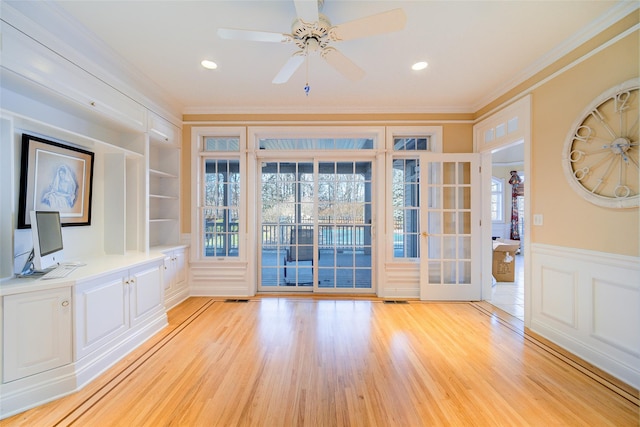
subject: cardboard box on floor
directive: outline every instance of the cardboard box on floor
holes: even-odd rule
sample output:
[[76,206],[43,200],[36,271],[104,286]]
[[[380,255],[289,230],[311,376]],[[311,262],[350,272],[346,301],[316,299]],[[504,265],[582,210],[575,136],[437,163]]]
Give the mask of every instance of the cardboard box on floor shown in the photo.
[[505,239],[497,239],[493,241],[493,252],[492,273],[497,283],[498,282],[515,282],[515,255],[520,246],[520,241]]

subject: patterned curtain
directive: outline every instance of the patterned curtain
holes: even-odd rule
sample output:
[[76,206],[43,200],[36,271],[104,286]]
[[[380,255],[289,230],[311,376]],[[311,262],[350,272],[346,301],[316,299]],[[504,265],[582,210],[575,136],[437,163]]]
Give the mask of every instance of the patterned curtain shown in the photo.
[[517,172],[518,171],[510,171],[511,176],[508,183],[512,185],[511,215],[511,219],[510,240],[520,240],[519,227],[518,196],[522,196],[524,193],[524,187],[521,179]]

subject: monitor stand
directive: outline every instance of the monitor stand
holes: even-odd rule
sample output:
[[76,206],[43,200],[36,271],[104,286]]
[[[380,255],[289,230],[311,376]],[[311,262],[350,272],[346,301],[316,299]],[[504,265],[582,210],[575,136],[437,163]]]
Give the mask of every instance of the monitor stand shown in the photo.
[[45,272],[35,270],[35,267],[33,261],[35,254],[33,248],[30,253],[20,274],[16,275],[20,278],[29,277],[40,275],[43,275]]

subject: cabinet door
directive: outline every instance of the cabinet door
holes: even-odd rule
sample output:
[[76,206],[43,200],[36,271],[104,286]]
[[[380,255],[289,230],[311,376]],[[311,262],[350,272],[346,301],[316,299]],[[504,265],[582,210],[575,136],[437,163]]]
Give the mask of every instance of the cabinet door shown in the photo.
[[164,310],[163,302],[164,294],[164,290],[159,263],[152,266],[146,266],[136,270],[132,270],[129,278],[131,313],[131,324],[134,325],[147,315],[160,310]]
[[176,288],[182,288],[186,283],[186,250],[176,250],[173,255],[175,270],[174,282]]
[[72,329],[71,292],[70,288],[60,288],[58,289],[39,291],[7,296],[3,297],[3,339],[4,357],[3,382],[11,381],[68,364],[72,362]]
[[168,253],[164,260],[164,267],[163,280],[165,296],[171,291],[174,285],[175,277],[175,264],[174,259],[172,253]]
[[80,359],[110,340],[125,332],[129,327],[129,302],[125,280],[128,275],[121,273],[117,273],[80,283],[76,287],[76,338],[76,357]]

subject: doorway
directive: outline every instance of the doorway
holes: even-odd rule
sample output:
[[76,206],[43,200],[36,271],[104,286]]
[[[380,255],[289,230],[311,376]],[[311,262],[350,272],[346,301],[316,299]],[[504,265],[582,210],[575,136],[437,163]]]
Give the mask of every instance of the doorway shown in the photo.
[[337,161],[310,159],[262,162],[260,166],[260,196],[259,219],[260,227],[259,276],[259,292],[335,292],[368,293],[374,292],[372,268],[373,244],[372,233],[372,161]]
[[491,153],[491,208],[492,228],[491,233],[492,239],[520,240],[520,249],[514,254],[512,263],[513,273],[512,278],[493,277],[490,300],[491,304],[519,319],[524,320],[525,291],[524,286],[524,268],[525,258],[524,254],[525,218],[525,193],[527,188],[524,170],[524,141],[519,141],[514,144],[499,149]]

